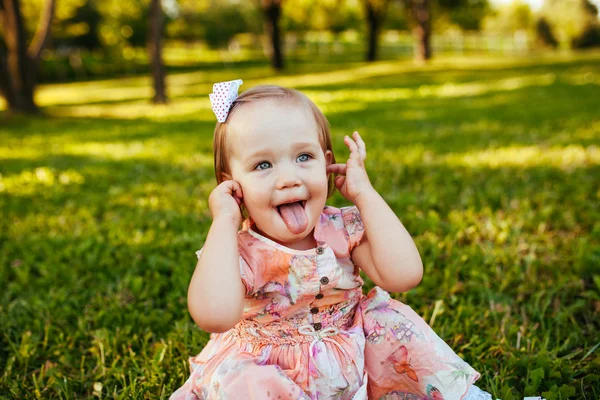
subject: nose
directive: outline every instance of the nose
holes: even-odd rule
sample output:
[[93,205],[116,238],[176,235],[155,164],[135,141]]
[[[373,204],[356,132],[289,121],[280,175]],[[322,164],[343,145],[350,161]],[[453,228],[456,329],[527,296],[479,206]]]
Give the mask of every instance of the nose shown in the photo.
[[277,183],[277,189],[281,189],[290,188],[301,185],[301,180],[297,172],[296,168],[292,165],[293,166],[289,166],[281,167],[279,171]]

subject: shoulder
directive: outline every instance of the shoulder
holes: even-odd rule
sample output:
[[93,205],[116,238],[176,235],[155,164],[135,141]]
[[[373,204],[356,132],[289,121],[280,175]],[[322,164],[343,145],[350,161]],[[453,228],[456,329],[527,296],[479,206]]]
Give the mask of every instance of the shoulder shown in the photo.
[[321,215],[321,218],[315,236],[317,240],[325,242],[333,249],[335,254],[339,257],[348,257],[350,252],[359,242],[358,234],[361,230],[362,224],[358,208],[354,205],[339,208],[331,206],[325,206]]
[[354,205],[338,208],[331,206],[325,206],[321,215],[321,223],[325,225],[333,225],[336,229],[349,231],[354,231],[362,227],[362,220],[357,206]]

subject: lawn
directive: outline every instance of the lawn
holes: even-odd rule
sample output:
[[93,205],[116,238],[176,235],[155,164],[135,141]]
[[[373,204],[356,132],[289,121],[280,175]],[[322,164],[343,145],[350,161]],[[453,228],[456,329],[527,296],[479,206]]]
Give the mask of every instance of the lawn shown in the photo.
[[[330,120],[337,159],[347,159],[342,137],[358,129],[368,145],[367,168],[373,183],[414,237],[425,266],[425,277],[417,289],[393,296],[414,308],[459,355],[483,374],[477,385],[504,400],[543,394],[548,399],[600,399],[600,52],[577,55],[544,55],[515,58],[473,57],[441,57],[424,67],[405,60],[388,60],[372,64],[356,63],[293,64],[285,74],[274,75],[264,63],[230,64],[228,68],[209,68],[169,75],[170,106],[151,106],[149,79],[141,77],[41,86],[37,99],[47,117],[8,118],[0,114],[0,398],[165,398],[189,376],[187,357],[200,352],[209,335],[197,329],[186,311],[186,290],[195,265],[194,251],[201,247],[211,222],[207,199],[214,186],[211,140],[215,122],[207,95],[215,81],[244,78],[243,90],[265,82],[300,88],[320,106]],[[329,202],[337,207],[347,204],[338,193]]]

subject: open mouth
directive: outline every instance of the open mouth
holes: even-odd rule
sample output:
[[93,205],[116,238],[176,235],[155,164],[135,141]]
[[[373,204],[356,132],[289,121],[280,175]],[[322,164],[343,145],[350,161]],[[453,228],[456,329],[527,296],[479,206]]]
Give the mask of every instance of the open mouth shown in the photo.
[[280,215],[281,215],[281,211],[280,207],[282,206],[294,204],[300,204],[303,209],[305,208],[306,200],[303,200],[299,201],[283,203],[275,207]]
[[289,230],[290,231],[295,234],[299,234],[305,231],[308,225],[308,220],[305,208],[306,200],[299,200],[281,204],[276,207],[281,218]]

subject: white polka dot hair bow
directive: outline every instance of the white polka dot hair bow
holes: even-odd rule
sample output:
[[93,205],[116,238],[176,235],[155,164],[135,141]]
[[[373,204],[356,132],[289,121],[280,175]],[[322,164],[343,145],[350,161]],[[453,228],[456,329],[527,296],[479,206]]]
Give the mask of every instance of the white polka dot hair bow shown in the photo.
[[216,83],[213,86],[213,93],[209,94],[213,112],[214,112],[219,122],[225,122],[229,112],[232,103],[234,102],[238,95],[238,89],[243,82],[240,78],[236,80]]

